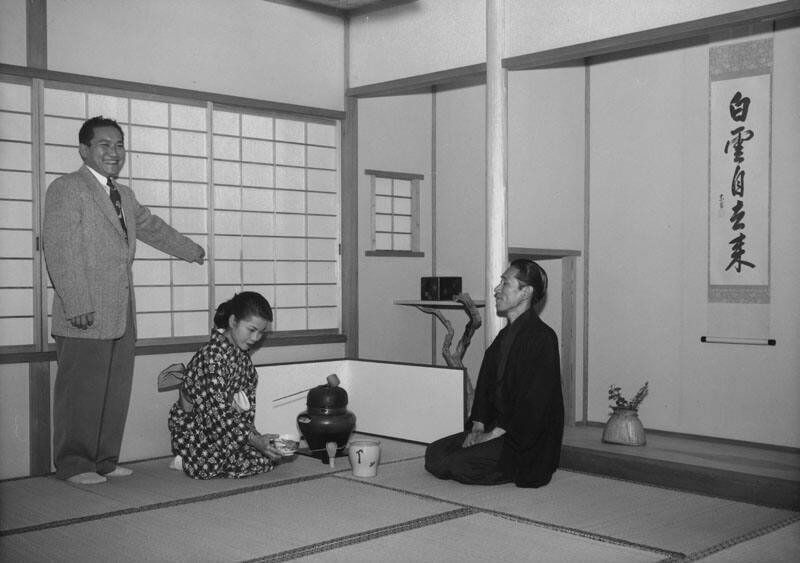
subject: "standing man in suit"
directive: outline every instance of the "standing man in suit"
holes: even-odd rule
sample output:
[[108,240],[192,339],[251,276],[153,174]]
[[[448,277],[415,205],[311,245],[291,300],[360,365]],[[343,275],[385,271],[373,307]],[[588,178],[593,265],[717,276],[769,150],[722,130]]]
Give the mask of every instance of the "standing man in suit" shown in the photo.
[[59,177],[49,187],[46,195],[43,234],[45,260],[54,289],[52,330],[56,343],[58,368],[54,391],[54,461],[58,478],[85,485],[103,483],[110,477],[123,477],[133,473],[130,469],[117,465],[128,408],[132,383],[136,337],[134,289],[132,269],[137,239],[175,257],[202,265],[206,254],[203,248],[174,229],[139,203],[130,188],[118,182],[118,176],[125,163],[124,133],[116,121],[98,116],[87,120],[79,130],[79,152],[84,164],[78,171]]

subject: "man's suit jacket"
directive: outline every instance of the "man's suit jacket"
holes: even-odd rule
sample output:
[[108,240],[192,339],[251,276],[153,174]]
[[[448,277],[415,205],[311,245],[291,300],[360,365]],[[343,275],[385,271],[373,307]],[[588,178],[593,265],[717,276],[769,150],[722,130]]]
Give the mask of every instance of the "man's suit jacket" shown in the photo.
[[[139,204],[131,188],[117,183],[128,233],[128,241],[105,188],[85,165],[77,171],[60,177],[51,183],[46,194],[43,234],[44,252],[48,271],[54,287],[52,334],[59,336],[95,339],[114,339],[123,335],[129,310],[135,311],[132,270],[137,238],[164,252],[187,261],[199,260],[203,251],[201,247],[175,230],[147,208]],[[85,330],[73,327],[67,319],[90,312],[94,312],[94,324]]]

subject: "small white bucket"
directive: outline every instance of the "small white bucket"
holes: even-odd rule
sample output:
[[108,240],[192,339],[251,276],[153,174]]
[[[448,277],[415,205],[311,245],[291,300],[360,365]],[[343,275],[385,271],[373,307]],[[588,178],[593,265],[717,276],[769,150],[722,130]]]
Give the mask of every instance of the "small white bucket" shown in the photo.
[[348,455],[354,476],[361,477],[373,477],[377,475],[377,471],[380,458],[380,442],[372,439],[357,439],[349,444],[349,451]]

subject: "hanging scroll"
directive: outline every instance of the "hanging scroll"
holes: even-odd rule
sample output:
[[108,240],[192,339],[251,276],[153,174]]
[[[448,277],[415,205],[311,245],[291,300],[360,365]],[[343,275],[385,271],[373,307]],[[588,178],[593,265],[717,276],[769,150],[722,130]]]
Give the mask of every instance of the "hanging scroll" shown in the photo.
[[772,39],[765,39],[710,48],[709,57],[710,80],[709,95],[709,193],[708,338],[753,339],[766,341],[769,335],[770,271],[770,204]]

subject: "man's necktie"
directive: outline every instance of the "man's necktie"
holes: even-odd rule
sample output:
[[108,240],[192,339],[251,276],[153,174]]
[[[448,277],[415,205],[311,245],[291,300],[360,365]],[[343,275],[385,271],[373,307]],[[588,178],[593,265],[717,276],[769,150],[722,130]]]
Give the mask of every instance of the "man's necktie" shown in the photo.
[[107,180],[107,185],[109,188],[109,195],[113,206],[119,219],[127,241],[127,230],[122,210],[121,197],[116,187],[113,183],[110,177]]

